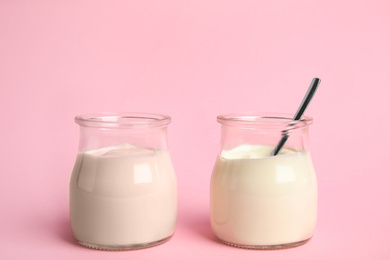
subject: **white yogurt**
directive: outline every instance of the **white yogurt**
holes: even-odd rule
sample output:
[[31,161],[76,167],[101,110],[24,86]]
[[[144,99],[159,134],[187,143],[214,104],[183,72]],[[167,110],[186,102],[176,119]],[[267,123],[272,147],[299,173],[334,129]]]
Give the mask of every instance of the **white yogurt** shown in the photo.
[[139,245],[154,242],[170,237],[175,230],[177,211],[176,177],[168,151],[151,149],[127,144],[117,146],[102,148],[79,153],[73,171],[70,184],[70,214],[72,228],[75,238],[81,242],[93,245],[114,246]]
[[269,156],[274,148],[269,146],[251,145],[245,144],[230,150],[223,150],[217,159],[213,172],[211,182],[210,217],[212,229],[218,238],[226,242],[240,246],[269,246],[294,243],[306,240],[312,237],[315,229],[317,214],[317,184],[316,177],[309,154],[283,148],[277,156]]

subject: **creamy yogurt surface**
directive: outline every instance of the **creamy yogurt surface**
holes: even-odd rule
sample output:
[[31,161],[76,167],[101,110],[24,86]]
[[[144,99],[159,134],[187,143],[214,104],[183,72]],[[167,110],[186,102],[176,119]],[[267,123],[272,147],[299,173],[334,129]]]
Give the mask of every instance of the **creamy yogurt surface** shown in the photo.
[[70,182],[70,212],[71,224],[74,235],[79,241],[96,245],[116,246],[149,243],[169,237],[174,233],[176,222],[177,211],[176,178],[174,170],[168,151],[136,146],[129,144],[123,144],[118,146],[106,147],[82,152],[78,154]]
[[238,246],[277,245],[293,243],[311,238],[315,229],[317,213],[317,185],[316,176],[308,153],[285,148],[276,156],[269,156],[275,147],[260,145],[244,144],[229,150],[223,150],[218,157],[214,167],[211,180],[210,201],[210,220],[213,231],[219,239]]

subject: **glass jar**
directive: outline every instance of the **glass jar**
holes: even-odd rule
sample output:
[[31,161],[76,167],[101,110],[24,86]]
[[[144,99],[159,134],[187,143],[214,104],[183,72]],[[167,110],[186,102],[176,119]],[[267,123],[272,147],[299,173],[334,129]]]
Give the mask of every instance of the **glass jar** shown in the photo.
[[[305,116],[300,120],[292,121],[293,115],[275,114],[245,113],[247,114],[229,114],[217,116],[217,120],[221,125],[221,143],[219,153],[212,173],[210,189],[210,219],[213,232],[221,241],[229,245],[245,248],[256,249],[276,249],[294,247],[306,243],[313,235],[315,229],[317,216],[317,182],[309,151],[308,127],[312,122],[312,118]],[[282,138],[287,140],[281,150],[275,156],[271,154]]]
[[141,113],[130,113],[104,114],[77,115],[75,122],[80,125],[80,132],[79,149],[70,182],[70,217],[73,234],[81,245],[95,249],[112,250],[123,250],[138,249],[157,245],[166,241],[174,234],[177,216],[177,186],[175,173],[167,147],[167,127],[171,120],[170,116]]

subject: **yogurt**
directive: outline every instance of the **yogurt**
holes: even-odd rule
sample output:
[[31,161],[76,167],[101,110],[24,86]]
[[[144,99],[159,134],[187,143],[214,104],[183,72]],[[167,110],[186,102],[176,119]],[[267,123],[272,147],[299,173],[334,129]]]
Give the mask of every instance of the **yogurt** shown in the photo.
[[168,152],[163,150],[159,150],[126,144],[108,147],[82,152],[78,154],[70,182],[70,212],[71,224],[74,236],[81,243],[88,246],[106,249],[112,247],[136,247],[147,244],[157,244],[173,235],[175,229],[177,214],[176,178],[173,166]]
[[270,156],[274,147],[269,146],[244,144],[229,150],[223,150],[219,155],[215,164],[211,180],[210,203],[210,220],[213,231],[217,237],[226,243],[242,247],[257,248],[263,248],[296,243],[303,243],[312,237],[315,229],[317,214],[317,184],[316,177],[309,153],[288,149],[282,149],[277,156]]

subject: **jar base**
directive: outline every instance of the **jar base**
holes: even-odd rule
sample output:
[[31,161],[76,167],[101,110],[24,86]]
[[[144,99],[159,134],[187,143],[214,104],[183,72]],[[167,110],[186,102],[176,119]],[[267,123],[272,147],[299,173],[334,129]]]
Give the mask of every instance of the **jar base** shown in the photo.
[[301,241],[290,243],[281,244],[271,245],[245,245],[232,243],[219,238],[218,239],[223,243],[230,246],[246,249],[263,250],[274,250],[291,248],[300,246],[308,242],[311,238],[312,237],[309,238]]
[[155,241],[148,243],[133,244],[123,245],[105,245],[93,244],[80,241],[78,241],[79,244],[85,247],[98,250],[115,251],[135,250],[147,248],[159,245],[164,243],[168,241],[173,235],[172,235],[168,237],[157,241]]

